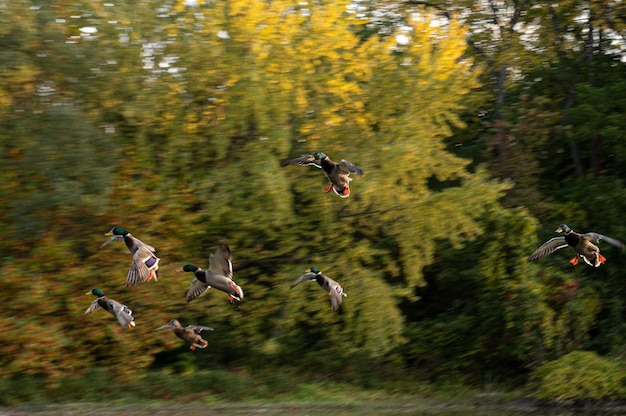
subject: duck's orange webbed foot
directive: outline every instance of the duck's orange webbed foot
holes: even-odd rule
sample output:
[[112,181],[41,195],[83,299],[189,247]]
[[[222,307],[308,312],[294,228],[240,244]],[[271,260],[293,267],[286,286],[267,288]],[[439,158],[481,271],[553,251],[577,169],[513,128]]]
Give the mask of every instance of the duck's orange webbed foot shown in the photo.
[[332,191],[333,189],[333,185],[332,182],[329,186],[324,189],[327,193]]
[[597,258],[600,263],[603,264],[606,262],[606,258],[602,255],[599,253],[597,253]]
[[194,345],[190,345],[190,349],[189,347],[190,350],[195,350],[196,347]]
[[572,265],[577,265],[579,261],[579,258],[580,257],[576,256],[569,261]]

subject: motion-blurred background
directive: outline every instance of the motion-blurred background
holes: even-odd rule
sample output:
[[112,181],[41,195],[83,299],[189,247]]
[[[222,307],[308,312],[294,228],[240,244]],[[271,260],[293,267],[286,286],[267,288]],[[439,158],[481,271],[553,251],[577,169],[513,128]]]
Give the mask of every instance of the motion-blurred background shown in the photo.
[[[146,0],[74,1],[0,0],[0,351],[0,375],[6,378],[31,375],[54,381],[99,370],[131,381],[151,371],[192,372],[201,368],[298,368],[338,379],[353,374],[372,382],[405,374],[426,380],[452,379],[477,386],[507,379],[523,385],[536,368],[578,350],[588,350],[622,366],[626,355],[625,255],[609,245],[600,246],[609,261],[599,269],[567,263],[572,253],[560,252],[530,265],[525,260],[563,221],[577,231],[595,231],[625,241],[626,110],[624,48],[626,5],[620,1],[501,2],[481,1],[206,1]],[[232,248],[236,280],[247,296],[239,307],[229,304],[224,293],[214,290],[188,304],[184,298],[192,276],[179,270],[187,262],[207,267],[209,253],[225,242]],[[124,287],[131,256],[121,243],[97,250],[112,226],[120,226],[157,249],[161,262],[159,281]],[[349,199],[323,192],[327,179],[315,167],[279,166],[282,159],[320,150],[335,160],[347,159],[364,169],[364,175],[353,180]],[[106,312],[82,316],[93,298],[83,295],[94,287],[133,309],[137,328],[124,329]],[[328,297],[314,284],[288,288],[312,264],[340,283],[348,295],[339,311],[333,314]],[[174,317],[186,324],[214,326],[207,349],[192,351],[169,331],[153,332]]]

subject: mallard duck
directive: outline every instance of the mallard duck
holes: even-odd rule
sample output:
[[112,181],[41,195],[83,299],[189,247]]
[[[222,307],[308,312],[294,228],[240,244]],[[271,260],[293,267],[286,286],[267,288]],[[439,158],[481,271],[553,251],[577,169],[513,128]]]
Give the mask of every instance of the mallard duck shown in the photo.
[[597,267],[606,262],[606,258],[601,255],[599,249],[595,244],[598,244],[601,239],[614,246],[624,250],[625,246],[622,242],[606,236],[593,232],[581,234],[575,232],[565,224],[562,224],[554,231],[558,233],[564,232],[564,236],[555,237],[542,244],[528,259],[529,263],[568,246],[576,252],[576,256],[569,261],[573,265],[578,264],[580,256],[590,266]]
[[343,289],[337,282],[325,275],[316,267],[312,266],[306,273],[301,276],[289,287],[292,288],[304,282],[312,281],[316,281],[321,288],[329,294],[332,310],[335,311],[341,306],[343,298],[348,296],[343,290]]
[[183,327],[177,319],[171,319],[169,323],[158,328],[154,331],[157,331],[168,328],[173,330],[174,334],[191,344],[189,349],[194,350],[196,347],[201,348],[205,348],[209,343],[199,335],[202,330],[208,330],[213,331],[213,328],[204,326],[190,325]]
[[182,270],[185,272],[193,272],[195,276],[191,283],[186,296],[187,302],[191,301],[206,292],[209,288],[213,287],[219,290],[226,292],[231,303],[235,300],[239,303],[244,296],[242,288],[233,281],[232,262],[232,254],[228,246],[224,245],[209,255],[209,268],[205,270],[193,264],[188,264],[184,265]]
[[321,168],[331,183],[325,190],[327,192],[333,191],[338,195],[343,198],[350,196],[349,182],[353,179],[349,177],[350,173],[354,173],[358,175],[363,175],[363,170],[350,162],[343,159],[338,163],[333,161],[325,154],[321,152],[315,152],[311,154],[307,154],[294,158],[285,160],[280,164],[284,166],[292,164],[303,166],[313,166]]
[[159,258],[155,256],[156,249],[133,236],[131,233],[120,227],[113,227],[106,235],[112,236],[99,247],[100,250],[112,241],[124,241],[128,249],[133,256],[133,261],[130,267],[126,280],[125,285],[130,286],[136,285],[140,281],[150,281],[151,279],[158,280]]
[[98,297],[93,301],[89,307],[85,312],[85,315],[89,314],[101,308],[108,312],[117,318],[118,321],[123,328],[130,328],[135,326],[134,318],[132,315],[132,310],[125,305],[115,300],[106,297],[101,289],[95,288],[84,294],[88,295],[92,294]]

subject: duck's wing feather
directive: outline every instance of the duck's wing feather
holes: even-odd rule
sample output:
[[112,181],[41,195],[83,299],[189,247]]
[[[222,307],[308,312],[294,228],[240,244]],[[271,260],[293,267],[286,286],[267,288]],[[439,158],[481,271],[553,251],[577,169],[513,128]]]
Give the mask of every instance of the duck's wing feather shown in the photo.
[[211,327],[194,325],[189,325],[185,328],[187,329],[196,332],[194,333],[199,333],[203,330],[211,331],[215,330]]
[[149,251],[154,254],[156,253],[156,249],[152,246],[148,244],[145,243],[139,239],[131,235],[134,244],[133,245],[139,249],[143,248]]
[[99,309],[101,309],[100,305],[98,303],[98,299],[94,300],[86,310],[84,314],[86,315],[91,313]]
[[232,279],[233,275],[232,260],[232,253],[227,245],[225,245],[220,248],[210,255],[208,268],[211,273],[228,277],[228,278]]
[[549,240],[540,246],[527,260],[527,261],[531,262],[548,255],[560,249],[568,246],[565,241],[565,237],[559,236],[560,237],[555,237]]
[[338,292],[332,289],[329,293],[330,297],[331,307],[333,311],[337,311],[341,305],[343,300],[343,296]]
[[339,164],[338,162],[338,167],[343,171],[346,173],[354,173],[360,176],[363,175],[363,170],[357,166],[350,162],[344,159],[343,158]]
[[[133,255],[133,261],[130,267],[126,282],[126,286],[132,286],[140,282],[146,281],[150,275],[151,269],[155,267],[155,262],[157,267],[158,267],[159,258],[154,255],[153,247],[141,243]],[[154,279],[157,280],[157,276],[154,272]]]
[[313,281],[317,280],[316,279],[316,274],[312,272],[307,272],[298,278],[290,287],[291,288],[292,288],[304,282]]
[[145,280],[145,279],[141,277],[145,274],[147,277],[147,268],[143,262],[133,261],[128,272],[125,284],[127,286],[134,286],[139,282]]
[[333,311],[335,311],[341,306],[344,296],[347,296],[343,290],[340,284],[328,277],[323,275],[325,279],[323,286],[322,286],[324,290],[328,290],[328,293],[330,297],[331,305]]
[[587,232],[589,233],[581,234],[581,238],[597,243],[601,240],[606,242],[622,250],[626,249],[625,248],[625,244],[620,241],[595,232]]
[[113,241],[124,241],[123,236],[113,235],[102,244],[101,245],[99,248],[99,251]]
[[211,286],[206,284],[202,282],[196,278],[194,278],[191,283],[188,291],[186,297],[187,302],[189,302],[205,293]]
[[281,166],[293,165],[306,166],[314,166],[318,168],[322,168],[321,162],[315,158],[312,154],[305,154],[295,158],[287,159],[281,162]]

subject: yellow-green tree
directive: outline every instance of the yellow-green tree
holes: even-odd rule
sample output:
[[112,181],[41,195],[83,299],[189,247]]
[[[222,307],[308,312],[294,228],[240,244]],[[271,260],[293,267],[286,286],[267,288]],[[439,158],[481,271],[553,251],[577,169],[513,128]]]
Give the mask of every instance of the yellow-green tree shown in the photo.
[[[469,161],[454,156],[443,145],[453,126],[463,127],[458,115],[471,91],[477,87],[477,69],[464,56],[464,27],[453,19],[437,27],[425,12],[413,21],[408,44],[397,45],[393,37],[360,38],[354,34],[363,21],[346,12],[347,2],[325,4],[288,1],[236,1],[203,3],[173,2],[158,6],[146,1],[135,6],[63,4],[57,8],[29,9],[30,14],[51,13],[55,24],[48,27],[60,39],[71,39],[54,51],[59,60],[76,52],[94,57],[96,65],[78,60],[66,72],[80,77],[59,75],[64,96],[55,93],[39,110],[50,118],[58,104],[65,103],[91,123],[70,135],[79,139],[88,136],[86,154],[100,155],[90,147],[102,137],[113,141],[107,164],[114,175],[106,203],[81,202],[71,217],[52,211],[41,217],[46,226],[35,248],[23,243],[20,257],[2,263],[3,293],[21,292],[24,298],[10,306],[3,341],[20,337],[23,325],[36,334],[50,330],[46,350],[30,368],[31,372],[59,375],[101,364],[128,376],[141,373],[157,354],[178,346],[176,338],[151,330],[175,317],[187,324],[212,325],[211,353],[227,362],[279,362],[304,355],[315,363],[328,352],[341,359],[354,354],[380,361],[403,343],[404,320],[397,303],[423,284],[422,268],[433,261],[437,240],[447,240],[457,246],[483,232],[478,221],[486,206],[495,204],[505,185],[491,181],[483,171],[468,169]],[[206,266],[209,251],[225,240],[233,249],[237,280],[247,295],[239,309],[227,304],[225,295],[215,290],[187,305],[183,297],[192,277],[177,270],[186,262]],[[105,254],[96,250],[110,226],[119,224],[158,249],[162,264],[160,281],[129,288],[121,287],[131,259],[123,245],[108,246]],[[365,169],[365,176],[354,179],[352,196],[346,200],[323,192],[324,177],[316,168],[280,167],[282,158],[316,150],[323,151],[335,159],[347,158]],[[95,286],[134,309],[138,327],[131,332],[120,329],[109,315],[81,317],[91,299],[81,295]],[[339,313],[331,313],[327,297],[314,284],[289,290],[290,283],[312,264],[340,282],[349,295]],[[24,369],[33,348],[44,349],[43,345],[29,343],[21,350],[6,342],[3,347],[5,375]],[[21,178],[13,178],[7,199],[19,193]],[[23,292],[24,283],[38,278],[37,292]],[[43,74],[57,65],[40,62]],[[90,12],[72,20],[82,5]],[[82,172],[71,160],[64,168]],[[10,225],[8,208],[1,217]],[[14,160],[25,162],[18,151]]]

